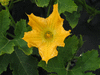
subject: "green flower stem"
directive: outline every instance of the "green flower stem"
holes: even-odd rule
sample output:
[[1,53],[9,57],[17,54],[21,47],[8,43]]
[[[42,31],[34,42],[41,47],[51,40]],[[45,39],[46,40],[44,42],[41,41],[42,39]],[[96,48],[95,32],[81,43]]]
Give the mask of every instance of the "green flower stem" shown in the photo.
[[5,6],[6,10],[9,12],[9,16],[13,24],[13,28],[14,26],[15,28],[16,24],[14,20],[11,15],[7,6]]
[[47,18],[49,16],[50,12],[51,5],[49,4],[47,15]]
[[66,69],[68,72],[69,70],[69,68],[71,64],[71,61],[69,61],[67,66]]
[[14,27],[16,26],[16,24],[10,13],[9,14],[9,15]]
[[15,38],[15,36],[7,32],[7,35],[12,36],[10,37]]
[[50,9],[52,4],[52,0],[50,0],[48,7],[47,18],[50,14]]
[[12,2],[15,3],[20,1],[22,0],[18,0],[16,1]]
[[[5,7],[9,14],[9,16],[12,22],[11,24],[14,28],[16,24],[14,20],[11,15],[7,6],[5,6]],[[7,34],[13,38],[15,38],[15,36],[7,32]]]
[[86,4],[85,0],[74,0],[79,4],[80,4],[85,8],[88,13],[93,15],[94,17],[96,14],[100,14],[100,11]]
[[13,0],[11,0],[11,1],[9,5],[9,9],[12,9],[13,5]]

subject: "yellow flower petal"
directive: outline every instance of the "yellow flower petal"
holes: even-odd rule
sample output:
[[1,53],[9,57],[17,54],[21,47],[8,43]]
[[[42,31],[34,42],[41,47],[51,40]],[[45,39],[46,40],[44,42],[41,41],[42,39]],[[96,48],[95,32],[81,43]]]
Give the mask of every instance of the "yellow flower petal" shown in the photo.
[[53,11],[50,16],[46,18],[42,18],[34,15],[33,13],[29,15],[27,13],[28,18],[29,16],[29,20],[28,24],[32,27],[32,31],[26,32],[25,33],[23,38],[22,39],[26,41],[29,48],[32,47],[37,47],[39,51],[39,53],[43,61],[45,61],[47,65],[48,60],[58,55],[58,51],[56,50],[57,46],[61,46],[64,47],[65,45],[64,41],[66,37],[70,35],[71,30],[67,31],[63,28],[63,23],[64,19],[61,18],[58,11],[58,4],[54,4],[53,7]]
[[63,46],[65,46],[64,42],[65,38],[69,36],[71,31],[72,30],[66,31],[64,30],[63,26],[59,26],[58,30],[57,28],[56,31],[57,32],[55,36],[55,41],[57,41],[58,45],[59,46],[65,47]]
[[23,38],[22,39],[26,41],[28,45],[29,49],[31,47],[38,47],[40,44],[42,40],[39,33],[37,31],[33,30],[32,31],[26,32],[25,33]]
[[46,44],[43,44],[43,45],[39,47],[39,53],[42,58],[43,61],[46,61],[46,65],[48,62],[48,60],[58,55],[58,51],[56,50],[57,46],[54,45],[56,44],[50,43]]
[[33,29],[37,30],[41,30],[45,27],[46,23],[47,23],[45,18],[35,16],[32,12],[29,16],[27,13],[27,15],[29,18],[28,26],[29,24],[32,28]]
[[50,16],[46,18],[47,20],[48,27],[49,26],[52,28],[56,28],[60,26],[61,25],[62,27],[64,19],[61,18],[58,11],[58,4],[54,4],[53,7],[53,11]]

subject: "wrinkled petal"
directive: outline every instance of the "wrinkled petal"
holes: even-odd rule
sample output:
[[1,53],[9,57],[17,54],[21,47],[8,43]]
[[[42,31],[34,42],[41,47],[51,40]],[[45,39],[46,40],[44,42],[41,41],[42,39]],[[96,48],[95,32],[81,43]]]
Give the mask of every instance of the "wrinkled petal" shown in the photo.
[[46,61],[46,65],[48,61],[48,60],[58,55],[58,51],[56,50],[57,46],[54,45],[56,44],[47,43],[39,47],[39,53],[42,58],[42,60]]
[[69,30],[70,31],[65,31],[65,32],[61,34],[59,32],[58,37],[56,34],[55,38],[55,42],[56,41],[58,46],[60,46],[64,47],[65,45],[64,41],[66,37],[68,37],[69,36],[71,31]]
[[66,37],[68,37],[70,34],[71,30],[67,31],[62,27],[64,26],[59,26],[59,27],[55,29],[57,30],[52,33],[56,32],[54,36],[55,41],[53,42],[57,42],[57,45],[60,46],[64,47],[65,45],[64,41]]
[[62,27],[64,19],[61,18],[58,11],[58,4],[54,4],[56,5],[53,5],[53,11],[50,15],[50,16],[45,19],[47,19],[47,23],[50,28],[55,28],[61,25]]
[[32,28],[33,29],[34,29],[38,31],[45,29],[44,28],[47,24],[47,22],[45,18],[35,16],[32,12],[29,16],[27,13],[27,15],[29,19],[28,26],[29,24]]
[[26,41],[28,44],[29,49],[31,47],[37,47],[41,44],[42,40],[40,36],[40,33],[39,33],[34,30],[28,32],[25,32],[23,39],[22,37],[22,39]]

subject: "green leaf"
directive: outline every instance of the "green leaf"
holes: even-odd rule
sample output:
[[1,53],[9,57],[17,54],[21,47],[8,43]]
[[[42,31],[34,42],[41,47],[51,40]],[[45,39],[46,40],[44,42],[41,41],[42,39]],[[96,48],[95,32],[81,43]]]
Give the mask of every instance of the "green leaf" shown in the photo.
[[24,32],[27,30],[26,27],[26,20],[21,19],[21,20],[17,22],[16,27],[14,32],[16,36],[16,38],[22,38],[24,36]]
[[26,20],[21,19],[21,20],[17,22],[15,31],[14,32],[16,36],[17,37],[13,40],[16,46],[20,47],[18,48],[20,49],[27,55],[33,54],[31,53],[33,52],[32,48],[28,48],[27,43],[21,38],[24,36],[24,32],[27,31],[26,22]]
[[38,50],[38,48],[34,47],[33,48],[33,53],[31,54],[35,55],[40,56]]
[[81,57],[80,56],[77,62],[76,61],[76,66],[74,66],[71,70],[70,72],[69,70],[69,74],[72,75],[95,75],[91,73],[88,73],[84,74],[85,71],[94,71],[99,68],[100,58],[99,59],[97,50],[91,50],[93,51],[89,51],[85,53],[83,53]]
[[86,71],[90,70],[94,71],[99,68],[100,60],[99,56],[98,58],[99,55],[97,50],[93,50],[91,51],[87,51],[87,52],[82,54],[82,55],[78,60],[76,63],[76,66],[71,70],[79,69],[77,68],[82,69],[82,71]]
[[47,7],[49,3],[50,0],[35,0],[37,6],[42,7],[46,6]]
[[91,72],[89,73],[84,74],[87,75],[96,75]]
[[15,51],[11,54],[12,58],[11,63],[10,61],[10,66],[11,70],[13,70],[12,74],[13,72],[13,75],[38,75],[38,70],[37,69],[38,67],[37,66],[38,62],[37,59],[31,56],[29,56],[25,55],[22,51],[16,48],[15,47]]
[[64,65],[61,60],[58,59],[60,58],[55,57],[51,59],[50,59],[48,63],[46,65],[45,61],[40,61],[38,65],[39,66],[46,70],[46,71],[51,72],[56,72],[57,74],[58,75],[66,75],[66,70]]
[[72,28],[76,27],[77,23],[78,25],[79,16],[80,18],[80,13],[76,12],[71,13],[67,12],[64,13],[64,14],[66,17],[66,19],[69,23]]
[[100,45],[98,45],[99,47],[100,50]]
[[64,63],[65,63],[70,60],[71,60],[73,56],[76,52],[78,48],[79,42],[80,38],[79,40],[75,35],[71,37],[70,37],[67,39],[65,39],[65,47],[58,47],[58,53],[59,51],[58,55],[59,59],[62,59],[60,60],[64,61]]
[[50,75],[58,75],[56,74],[47,74]]
[[67,20],[72,28],[77,27],[75,26],[79,23],[78,22],[80,15],[80,11],[82,11],[82,6],[78,6],[78,7],[77,11],[72,12],[74,13],[64,12],[65,17],[66,15],[66,20]]
[[69,71],[68,74],[69,75],[96,75],[91,72],[86,73],[82,72],[82,69],[81,71],[79,67],[78,69]]
[[15,46],[13,42],[14,41],[12,41],[8,39],[2,34],[0,32],[0,55],[5,54],[3,53],[11,54],[14,50],[14,46]]
[[85,75],[84,71],[83,73],[82,70],[79,68],[75,69],[71,69],[70,71],[67,71],[67,74],[70,75]]
[[10,59],[11,59],[10,55],[7,54],[3,54],[5,55],[0,56],[0,74],[4,71],[8,70],[7,69],[8,64],[10,63]]
[[0,13],[0,32],[4,34],[9,28],[10,22],[9,16],[9,12],[6,10],[2,10]]
[[27,43],[22,39],[15,39],[13,40],[16,46],[18,46],[18,48],[22,50],[26,55],[28,55],[32,54],[33,51],[32,48],[28,48]]
[[31,31],[32,29],[32,27],[28,25],[27,27],[27,31]]
[[60,14],[65,12],[66,11],[72,13],[73,11],[77,11],[77,6],[74,2],[73,0],[58,0],[58,10]]

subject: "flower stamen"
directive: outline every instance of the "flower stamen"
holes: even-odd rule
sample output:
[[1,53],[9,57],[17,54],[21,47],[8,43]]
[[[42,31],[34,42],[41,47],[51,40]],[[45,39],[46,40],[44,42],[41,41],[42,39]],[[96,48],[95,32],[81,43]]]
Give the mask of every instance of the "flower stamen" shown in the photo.
[[52,32],[48,31],[47,31],[44,36],[45,38],[45,39],[49,40],[53,38],[53,36]]

